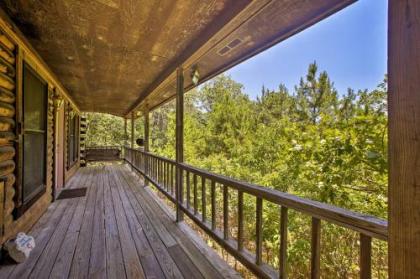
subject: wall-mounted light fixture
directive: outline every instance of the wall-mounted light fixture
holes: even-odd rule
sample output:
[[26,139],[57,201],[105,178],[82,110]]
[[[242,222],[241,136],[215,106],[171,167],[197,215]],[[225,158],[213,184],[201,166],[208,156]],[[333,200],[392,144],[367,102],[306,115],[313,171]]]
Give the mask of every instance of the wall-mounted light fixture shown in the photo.
[[196,65],[194,66],[193,67],[191,73],[191,79],[194,85],[197,85],[199,81],[200,76],[197,65]]
[[59,94],[58,95],[57,91],[54,91],[53,99],[53,103],[55,108],[58,109],[61,107],[64,102],[64,101],[63,97]]

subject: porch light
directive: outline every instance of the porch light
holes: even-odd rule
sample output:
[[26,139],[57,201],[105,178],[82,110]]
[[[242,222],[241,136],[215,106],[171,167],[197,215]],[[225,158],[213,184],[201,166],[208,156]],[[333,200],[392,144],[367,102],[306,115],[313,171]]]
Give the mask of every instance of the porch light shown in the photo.
[[196,66],[194,66],[191,73],[191,79],[194,85],[197,85],[199,81],[200,75],[198,69],[198,67]]
[[53,103],[55,108],[57,109],[61,107],[64,102],[64,100],[59,94],[55,92],[53,96]]

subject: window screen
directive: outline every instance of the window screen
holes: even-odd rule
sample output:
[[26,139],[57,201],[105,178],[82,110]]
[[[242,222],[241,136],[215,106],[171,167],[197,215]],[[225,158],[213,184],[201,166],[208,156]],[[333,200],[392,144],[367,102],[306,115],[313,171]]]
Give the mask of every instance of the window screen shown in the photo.
[[25,203],[29,201],[38,193],[45,188],[46,145],[47,93],[47,85],[29,66],[25,64],[23,74],[23,135],[23,202]]

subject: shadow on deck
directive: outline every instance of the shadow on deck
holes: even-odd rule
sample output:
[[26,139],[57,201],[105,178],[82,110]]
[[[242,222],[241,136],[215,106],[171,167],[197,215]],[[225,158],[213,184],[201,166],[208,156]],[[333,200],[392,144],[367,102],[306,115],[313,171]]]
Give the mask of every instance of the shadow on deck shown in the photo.
[[59,200],[53,203],[29,233],[35,237],[36,247],[24,263],[0,266],[0,278],[169,278],[235,278],[239,276],[183,223],[176,224],[168,214],[163,205],[157,202],[156,197],[147,187],[143,187],[143,182],[122,163],[102,166],[94,166],[80,169],[76,175],[69,181],[67,188],[88,187],[86,197]]

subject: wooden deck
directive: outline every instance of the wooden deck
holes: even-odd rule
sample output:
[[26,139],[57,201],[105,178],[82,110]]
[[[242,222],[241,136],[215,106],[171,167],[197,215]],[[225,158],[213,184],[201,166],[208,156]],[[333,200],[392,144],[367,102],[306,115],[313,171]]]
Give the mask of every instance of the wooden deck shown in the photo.
[[177,224],[148,188],[143,187],[143,182],[124,165],[115,164],[111,165],[81,168],[68,184],[68,188],[88,187],[86,197],[59,200],[53,203],[29,233],[35,237],[36,245],[28,260],[21,264],[3,264],[0,268],[0,278],[237,278],[237,274],[211,250],[183,223]]

